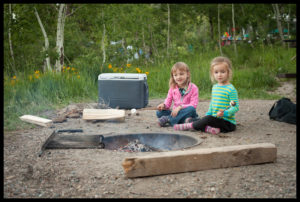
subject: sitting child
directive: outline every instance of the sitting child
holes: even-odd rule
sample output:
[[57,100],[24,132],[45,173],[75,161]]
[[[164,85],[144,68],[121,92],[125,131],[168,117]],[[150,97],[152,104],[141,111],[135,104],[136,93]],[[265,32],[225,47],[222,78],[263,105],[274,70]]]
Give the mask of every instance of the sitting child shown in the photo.
[[[179,123],[183,123],[187,122],[192,121],[193,118],[197,118],[198,116],[196,112],[196,108],[198,103],[198,89],[196,85],[191,82],[191,77],[190,72],[188,67],[185,63],[181,62],[177,62],[171,69],[171,75],[169,83],[169,89],[167,97],[164,102],[158,105],[157,108],[156,114],[158,118],[158,123],[162,128],[168,124],[172,125]],[[173,101],[174,102],[172,111],[170,109]]]

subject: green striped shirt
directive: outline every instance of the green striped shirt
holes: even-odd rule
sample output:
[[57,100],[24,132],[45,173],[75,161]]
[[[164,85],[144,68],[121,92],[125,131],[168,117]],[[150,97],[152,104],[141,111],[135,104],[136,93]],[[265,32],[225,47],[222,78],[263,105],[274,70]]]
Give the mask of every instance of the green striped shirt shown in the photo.
[[222,118],[236,125],[235,114],[235,113],[239,111],[239,106],[238,95],[237,91],[233,85],[232,84],[224,85],[215,84],[212,89],[212,96],[209,108],[207,113],[205,114],[208,115],[217,116],[217,112],[221,109],[226,109],[226,107],[230,106],[230,102],[233,101],[237,104],[233,107],[231,107],[224,111],[224,115]]

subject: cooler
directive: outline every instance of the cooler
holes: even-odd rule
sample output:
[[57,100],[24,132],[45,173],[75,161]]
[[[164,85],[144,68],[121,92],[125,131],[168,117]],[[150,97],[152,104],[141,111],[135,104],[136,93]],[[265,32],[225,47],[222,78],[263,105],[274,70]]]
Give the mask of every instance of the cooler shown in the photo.
[[147,81],[147,74],[123,73],[103,73],[98,76],[98,104],[108,106],[112,108],[128,109],[137,108],[142,108],[148,105],[148,97],[149,95]]

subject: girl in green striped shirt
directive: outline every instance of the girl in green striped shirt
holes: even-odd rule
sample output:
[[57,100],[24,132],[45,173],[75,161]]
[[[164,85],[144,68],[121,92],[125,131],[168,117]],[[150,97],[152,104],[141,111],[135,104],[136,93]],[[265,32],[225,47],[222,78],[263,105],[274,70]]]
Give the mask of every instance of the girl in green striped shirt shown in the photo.
[[185,130],[194,129],[213,134],[217,134],[221,132],[225,132],[223,133],[234,131],[236,127],[235,113],[239,111],[239,107],[238,94],[236,88],[229,82],[232,78],[232,64],[230,60],[226,57],[217,57],[212,60],[210,69],[210,73],[211,81],[214,82],[216,81],[217,83],[213,85],[212,92],[212,96],[208,111],[205,117],[194,122],[181,124],[175,124],[174,127],[175,130]]

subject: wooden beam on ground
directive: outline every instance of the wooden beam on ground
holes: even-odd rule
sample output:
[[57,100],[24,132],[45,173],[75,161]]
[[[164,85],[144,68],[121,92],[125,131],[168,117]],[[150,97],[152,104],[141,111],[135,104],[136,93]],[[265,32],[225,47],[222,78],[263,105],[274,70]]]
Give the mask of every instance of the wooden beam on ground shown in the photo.
[[24,115],[20,117],[21,120],[26,122],[42,126],[47,127],[51,126],[53,123],[53,121],[48,119],[43,118],[31,115]]
[[228,146],[212,148],[205,148],[181,151],[174,151],[154,153],[149,155],[125,158],[122,163],[123,168],[126,176],[130,178],[137,177],[159,175],[203,170],[221,168],[240,166],[273,162],[276,160],[277,154],[277,149],[274,144],[268,143],[257,143],[259,144],[244,145]]
[[87,120],[104,120],[117,119],[121,121],[121,120],[125,120],[125,110],[113,109],[84,109],[82,119]]

